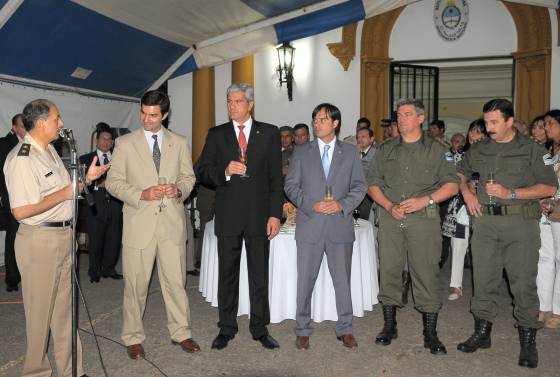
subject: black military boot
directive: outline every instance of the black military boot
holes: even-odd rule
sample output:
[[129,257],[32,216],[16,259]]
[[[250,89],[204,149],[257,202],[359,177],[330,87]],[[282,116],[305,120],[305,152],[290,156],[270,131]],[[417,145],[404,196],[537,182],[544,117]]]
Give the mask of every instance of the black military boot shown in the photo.
[[488,321],[481,319],[475,318],[475,331],[465,342],[458,344],[457,349],[463,352],[470,353],[475,352],[479,348],[486,349],[491,347],[491,337],[492,323]]
[[403,271],[402,274],[402,302],[405,306],[408,302],[408,295],[410,288],[411,282],[410,273],[407,271]]
[[536,336],[537,328],[528,328],[519,326],[518,328],[520,344],[520,349],[519,360],[518,365],[523,367],[536,368],[538,365],[538,352],[536,346]]
[[392,340],[397,338],[398,334],[397,332],[396,311],[396,306],[389,306],[383,305],[382,310],[383,308],[384,325],[382,330],[377,336],[375,340],[375,344],[380,344],[385,346],[390,345]]
[[424,337],[424,347],[430,349],[431,354],[447,354],[447,350],[443,344],[438,338],[436,329],[437,325],[438,313],[428,313],[422,312],[423,324],[424,329],[423,333]]

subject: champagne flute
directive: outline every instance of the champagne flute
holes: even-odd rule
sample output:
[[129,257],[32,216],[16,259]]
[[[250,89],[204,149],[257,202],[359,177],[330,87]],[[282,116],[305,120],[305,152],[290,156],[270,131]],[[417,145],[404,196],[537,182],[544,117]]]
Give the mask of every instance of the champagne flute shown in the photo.
[[545,219],[543,223],[541,224],[546,225],[550,225],[551,223],[548,218],[550,214],[554,209],[554,207],[556,204],[554,200],[555,199],[549,198],[551,199],[545,199],[543,202],[545,211],[544,216],[545,214]]
[[[495,174],[494,172],[490,172],[487,177],[487,179],[485,183],[486,185],[487,188],[489,186],[487,185],[495,184],[496,182],[495,178]],[[488,195],[489,199],[488,203],[489,205],[493,205],[497,204],[493,197],[494,196]]]
[[354,226],[359,227],[358,220],[360,217],[360,213],[358,208],[357,208],[353,210]]
[[[243,148],[239,147],[239,162],[240,162],[246,166],[247,166],[247,152],[246,148]],[[246,174],[246,171],[244,174],[239,177],[244,178],[249,178],[249,175]]]
[[163,211],[161,210],[167,206],[164,203],[164,198],[165,194],[164,194],[167,183],[167,181],[166,177],[158,177],[158,185],[162,191],[163,193],[159,207],[160,212]]
[[[400,200],[399,207],[401,206],[400,203],[401,203],[407,199],[407,195],[405,194],[401,194],[400,196]],[[400,224],[399,225],[400,228],[404,228],[406,227],[406,223],[405,225],[404,220],[401,220]],[[404,210],[403,208],[403,212],[404,214]]]
[[334,199],[332,192],[332,186],[326,186],[325,191],[324,201],[326,202],[330,202],[335,200]]

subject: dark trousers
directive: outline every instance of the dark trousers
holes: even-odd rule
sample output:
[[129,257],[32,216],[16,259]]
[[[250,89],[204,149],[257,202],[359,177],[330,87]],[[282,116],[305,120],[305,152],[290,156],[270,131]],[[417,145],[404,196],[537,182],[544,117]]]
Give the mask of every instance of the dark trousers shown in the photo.
[[239,273],[243,239],[245,242],[247,259],[250,305],[250,321],[249,326],[251,334],[257,338],[268,334],[266,327],[270,321],[268,294],[269,256],[269,240],[264,236],[253,237],[244,235],[237,236],[218,236],[218,254],[219,266],[218,299],[219,321],[220,333],[226,335],[234,335],[238,332],[237,320],[239,289]]
[[19,228],[19,224],[11,214],[12,213],[6,213],[6,224],[5,247],[5,267],[6,271],[5,280],[7,286],[16,286],[21,282],[21,278],[16,261],[14,244],[18,228]]
[[92,278],[99,278],[102,274],[109,276],[116,273],[115,268],[120,254],[122,233],[122,211],[120,203],[112,199],[101,202],[96,202],[96,208],[101,205],[106,206],[102,209],[91,208],[88,214],[87,222],[88,234],[88,243],[89,265],[88,275]]

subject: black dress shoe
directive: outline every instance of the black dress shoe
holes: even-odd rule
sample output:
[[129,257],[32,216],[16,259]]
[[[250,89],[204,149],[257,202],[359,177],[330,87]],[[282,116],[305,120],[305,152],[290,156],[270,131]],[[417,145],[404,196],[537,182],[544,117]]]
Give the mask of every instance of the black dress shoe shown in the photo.
[[18,291],[19,289],[18,285],[17,284],[15,285],[7,285],[6,290],[8,291],[6,292]]
[[233,339],[236,336],[232,335],[218,334],[218,336],[213,340],[211,348],[213,349],[217,349],[219,350],[224,348],[227,347],[229,341]]
[[100,277],[90,277],[90,282],[92,283],[96,282],[94,283],[99,283],[100,279]]
[[271,349],[278,348],[280,347],[278,343],[273,337],[268,334],[262,336],[257,338],[253,336],[253,339],[260,342],[264,348]]
[[112,274],[103,274],[104,279],[105,278],[109,278],[109,277],[115,280],[121,280],[123,279],[123,275],[122,274],[114,273]]

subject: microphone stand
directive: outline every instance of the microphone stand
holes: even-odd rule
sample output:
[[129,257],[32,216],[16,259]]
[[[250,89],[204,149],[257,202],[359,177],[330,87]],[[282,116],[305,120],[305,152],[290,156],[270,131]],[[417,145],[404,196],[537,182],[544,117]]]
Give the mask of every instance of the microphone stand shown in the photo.
[[73,189],[72,204],[72,236],[70,252],[71,252],[71,295],[72,299],[71,303],[72,319],[72,348],[71,352],[72,358],[72,377],[77,377],[77,339],[78,317],[78,304],[77,265],[77,228],[78,210],[79,188],[79,180],[84,184],[84,192],[89,206],[94,205],[94,200],[85,183],[84,170],[78,159],[78,153],[72,130],[62,128],[59,131],[60,136],[68,143],[70,149],[71,161],[70,167],[71,175],[71,182]]

